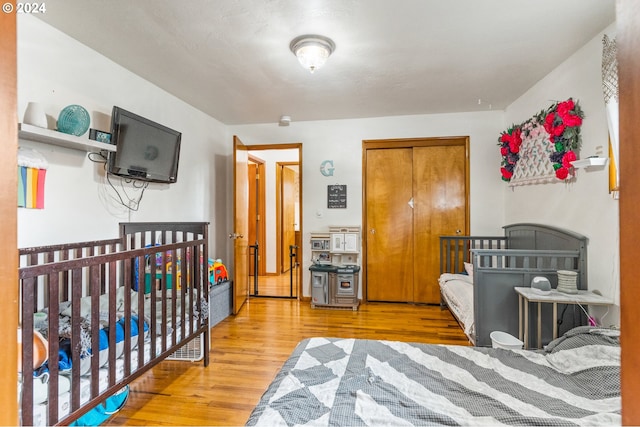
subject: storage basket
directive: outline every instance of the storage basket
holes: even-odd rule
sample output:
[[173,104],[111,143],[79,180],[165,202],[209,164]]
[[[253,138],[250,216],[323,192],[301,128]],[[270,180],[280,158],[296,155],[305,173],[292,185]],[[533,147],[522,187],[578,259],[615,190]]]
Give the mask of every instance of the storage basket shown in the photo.
[[557,273],[558,278],[558,282],[557,291],[568,294],[574,294],[578,293],[577,284],[577,278],[578,274],[576,271],[562,270],[558,270]]

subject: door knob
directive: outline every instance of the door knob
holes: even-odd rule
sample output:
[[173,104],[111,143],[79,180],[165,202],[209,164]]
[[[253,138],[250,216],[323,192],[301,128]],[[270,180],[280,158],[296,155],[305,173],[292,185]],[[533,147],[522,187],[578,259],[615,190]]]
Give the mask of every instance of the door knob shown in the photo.
[[459,229],[456,230],[456,235],[460,235],[461,234],[461,230]]
[[235,233],[230,233],[229,236],[230,239],[236,239],[240,238],[240,239],[244,237],[242,234],[238,234],[234,232]]

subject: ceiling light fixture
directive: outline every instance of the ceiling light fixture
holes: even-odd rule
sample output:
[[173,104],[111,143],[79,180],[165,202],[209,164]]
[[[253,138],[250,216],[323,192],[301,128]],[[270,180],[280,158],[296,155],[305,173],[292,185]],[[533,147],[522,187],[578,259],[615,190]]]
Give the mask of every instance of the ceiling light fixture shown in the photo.
[[301,65],[312,73],[323,65],[335,49],[335,43],[330,39],[320,35],[302,35],[293,39],[290,44],[290,49],[297,57]]

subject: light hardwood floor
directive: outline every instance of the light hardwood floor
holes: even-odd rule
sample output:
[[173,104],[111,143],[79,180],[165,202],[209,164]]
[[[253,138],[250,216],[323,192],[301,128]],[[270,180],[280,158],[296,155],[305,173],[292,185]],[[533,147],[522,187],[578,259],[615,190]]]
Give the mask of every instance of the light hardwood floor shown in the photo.
[[[297,273],[294,269],[293,280],[293,286],[291,283],[292,275],[288,272],[278,275],[270,275],[258,276],[258,296],[292,297],[297,297],[298,282],[295,277]],[[254,276],[249,276],[250,290],[250,295],[256,295],[254,288]]]
[[165,361],[131,384],[131,395],[125,408],[104,424],[109,425],[244,425],[257,402],[298,342],[305,338],[315,336],[344,337],[468,345],[466,337],[449,312],[437,306],[422,306],[406,304],[385,304],[381,303],[361,305],[359,310],[311,309],[309,303],[283,299],[254,298],[249,300],[238,315],[229,317],[211,329],[210,365],[204,369],[202,362]]

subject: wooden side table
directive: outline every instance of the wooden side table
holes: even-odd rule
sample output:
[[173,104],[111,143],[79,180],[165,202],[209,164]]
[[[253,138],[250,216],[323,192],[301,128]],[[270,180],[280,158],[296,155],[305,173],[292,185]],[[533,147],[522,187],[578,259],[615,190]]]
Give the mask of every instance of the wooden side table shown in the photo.
[[542,303],[549,303],[553,304],[553,339],[557,339],[557,305],[561,304],[597,305],[608,306],[613,304],[612,301],[598,294],[588,291],[581,290],[576,294],[567,294],[559,292],[554,289],[548,294],[541,294],[529,287],[516,287],[514,288],[518,295],[519,313],[519,339],[524,341],[525,348],[528,348],[529,338],[529,302],[537,303],[537,348],[541,348],[542,334],[542,324],[541,307]]

